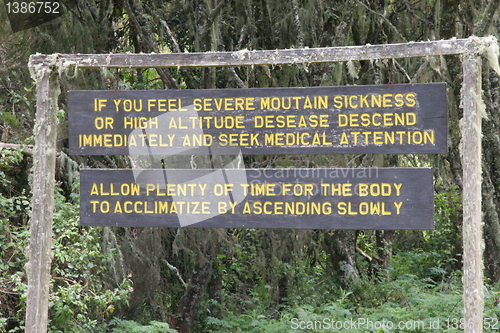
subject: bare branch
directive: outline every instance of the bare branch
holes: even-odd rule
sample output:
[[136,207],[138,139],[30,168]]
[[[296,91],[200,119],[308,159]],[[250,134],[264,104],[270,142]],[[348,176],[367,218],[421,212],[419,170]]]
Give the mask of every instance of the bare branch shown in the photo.
[[178,53],[182,52],[181,51],[179,45],[176,40],[175,37],[167,24],[165,20],[160,19],[161,24],[162,24],[166,31],[169,38],[172,43],[174,51]]
[[393,62],[399,71],[405,76],[409,83],[410,81],[411,83],[411,79],[410,77],[404,68],[394,59],[392,59]]
[[370,12],[375,15],[379,16],[395,33],[402,41],[407,42],[407,40],[391,22],[383,15],[375,11],[368,6],[366,4],[359,0],[357,0],[355,1],[364,7]]
[[372,257],[367,254],[367,253],[362,250],[357,246],[356,245],[356,250],[363,256],[369,260],[367,261],[371,261],[370,262],[374,259]]
[[247,88],[247,85],[245,83],[239,76],[236,72],[234,68],[235,67],[230,67],[229,70],[230,72],[233,76],[236,82],[240,88]]
[[187,284],[186,283],[183,279],[178,269],[179,268],[177,268],[169,263],[166,259],[162,258],[162,261],[166,264],[168,268],[175,272],[178,278],[182,284],[183,287],[187,288]]
[[227,0],[221,0],[217,5],[211,12],[205,23],[205,27],[204,32],[201,38],[202,41],[207,41],[211,30],[211,27],[215,19],[220,12]]
[[425,59],[425,60],[422,64],[418,69],[413,77],[410,81],[410,83],[414,83],[417,82],[417,81],[424,72],[429,64],[429,60],[427,59]]

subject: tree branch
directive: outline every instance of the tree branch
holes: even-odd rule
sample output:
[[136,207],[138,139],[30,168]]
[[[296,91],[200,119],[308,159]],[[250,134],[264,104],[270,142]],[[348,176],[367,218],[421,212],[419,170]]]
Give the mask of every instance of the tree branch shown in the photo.
[[179,45],[176,40],[175,37],[164,19],[159,19],[161,23],[165,29],[169,38],[172,43],[174,53],[175,52],[180,53],[181,51]]
[[[205,29],[201,38],[201,42],[202,41],[208,46],[207,40],[210,33],[212,24],[213,24],[214,20],[220,12],[227,0],[221,0],[217,5],[211,12],[205,23]],[[208,50],[203,50],[206,51],[210,51]],[[216,50],[211,50],[214,51]]]
[[161,260],[166,264],[168,268],[175,272],[177,276],[181,283],[182,283],[183,287],[187,288],[187,286],[186,282],[185,282],[180,274],[179,269],[169,263],[166,259],[162,258]]
[[[132,24],[136,32],[139,34],[141,43],[141,50],[136,50],[136,51],[148,53],[154,52],[158,54],[159,50],[158,47],[152,38],[153,34],[150,28],[149,23],[145,17],[145,13],[141,3],[134,0],[127,0],[123,3]],[[160,68],[156,68],[157,71],[161,79],[165,86],[171,89],[179,89],[181,88],[168,69]],[[139,22],[138,17],[142,17],[144,19]],[[131,3],[135,6],[132,9]]]
[[398,70],[405,76],[409,83],[410,81],[411,83],[411,79],[410,77],[406,71],[402,66],[396,59],[392,59],[393,62]]
[[368,6],[366,4],[359,0],[357,0],[355,1],[364,7],[370,12],[375,15],[379,16],[395,33],[402,41],[407,42],[406,38],[402,35],[396,27],[383,15],[375,11]]
[[248,88],[244,81],[242,80],[236,72],[234,68],[235,67],[231,67],[230,66],[229,71],[232,75],[234,77],[235,81],[240,88]]
[[298,0],[292,0],[292,4],[294,19],[294,24],[297,31],[297,36],[298,48],[303,48],[304,46],[304,35],[301,24],[299,13],[299,7]]

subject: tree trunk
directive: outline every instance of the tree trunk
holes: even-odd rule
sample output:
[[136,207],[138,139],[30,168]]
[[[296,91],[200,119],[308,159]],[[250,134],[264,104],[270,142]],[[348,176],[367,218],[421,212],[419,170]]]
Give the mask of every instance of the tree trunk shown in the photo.
[[330,258],[330,262],[336,274],[341,277],[341,281],[344,286],[348,286],[353,281],[359,278],[360,276],[356,261],[356,231],[347,230],[341,231],[335,230],[324,234],[325,249]]
[[208,260],[204,263],[197,263],[193,269],[193,275],[188,284],[188,287],[184,295],[180,301],[177,310],[178,326],[177,328],[179,333],[191,333],[192,331],[194,322],[198,318],[197,313],[199,311],[200,305],[205,296],[205,295],[212,271],[212,260]]

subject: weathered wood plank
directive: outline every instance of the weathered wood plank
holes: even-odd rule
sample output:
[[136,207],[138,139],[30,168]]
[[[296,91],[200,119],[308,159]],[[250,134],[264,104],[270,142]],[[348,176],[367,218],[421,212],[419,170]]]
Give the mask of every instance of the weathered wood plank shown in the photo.
[[43,333],[47,332],[50,274],[52,235],[52,221],[53,217],[57,127],[57,97],[59,93],[59,84],[58,79],[51,68],[46,67],[37,69],[37,105],[35,131],[35,150],[34,150],[32,215],[30,223],[30,232],[27,303],[26,318],[26,333]]
[[18,144],[6,143],[0,142],[0,149],[6,148],[8,149],[12,149],[21,150],[24,154],[29,155],[33,155],[33,147],[32,145],[28,145],[24,146]]
[[485,107],[482,100],[480,43],[472,37],[466,45],[467,51],[463,58],[462,64],[463,72],[462,94],[463,116],[461,120],[462,134],[460,149],[461,149],[463,173],[463,197],[462,201],[463,207],[463,293],[465,326],[464,333],[478,333],[483,332],[483,312],[484,304],[483,281],[483,254],[484,244],[482,222],[481,197],[481,175],[482,171],[481,164],[482,157],[481,136],[481,109]]
[[[397,44],[369,45],[341,47],[333,47],[301,49],[262,50],[225,52],[191,53],[145,54],[55,54],[51,55],[35,54],[30,57],[29,67],[38,65],[63,67],[68,66],[76,66],[82,68],[121,68],[125,67],[144,68],[183,67],[194,67],[272,65],[304,63],[338,62],[356,60],[370,60],[396,58],[423,57],[427,56],[460,54],[464,52],[464,46],[467,39],[446,40]],[[489,36],[483,39],[491,39]]]

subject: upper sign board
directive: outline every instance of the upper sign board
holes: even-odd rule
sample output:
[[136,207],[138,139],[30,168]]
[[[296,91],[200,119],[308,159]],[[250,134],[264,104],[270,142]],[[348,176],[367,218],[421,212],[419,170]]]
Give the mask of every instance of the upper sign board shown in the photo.
[[392,85],[290,88],[127,91],[69,91],[69,142],[70,154],[81,155],[181,155],[271,154],[395,153],[445,153],[447,145],[447,108],[445,83]]

